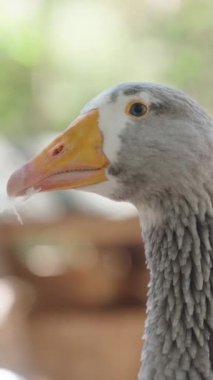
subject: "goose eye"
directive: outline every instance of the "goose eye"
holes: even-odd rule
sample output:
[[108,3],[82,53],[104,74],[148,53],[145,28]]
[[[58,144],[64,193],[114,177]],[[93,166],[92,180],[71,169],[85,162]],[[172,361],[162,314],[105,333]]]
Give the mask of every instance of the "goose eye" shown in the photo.
[[140,102],[135,102],[129,105],[127,110],[128,114],[138,118],[144,115],[145,113],[146,115],[147,110],[147,106],[144,104]]

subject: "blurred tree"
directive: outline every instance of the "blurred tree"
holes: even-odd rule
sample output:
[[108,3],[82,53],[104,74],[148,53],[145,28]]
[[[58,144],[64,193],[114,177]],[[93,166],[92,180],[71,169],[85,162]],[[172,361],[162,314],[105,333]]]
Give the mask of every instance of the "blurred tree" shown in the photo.
[[16,139],[24,134],[35,133],[50,129],[62,130],[77,113],[84,103],[98,92],[111,85],[123,81],[158,81],[181,87],[193,95],[211,111],[213,102],[212,88],[213,84],[212,70],[213,50],[213,25],[212,21],[213,7],[212,0],[137,0],[114,1],[102,2],[96,0],[62,1],[36,0],[0,0],[0,132]]

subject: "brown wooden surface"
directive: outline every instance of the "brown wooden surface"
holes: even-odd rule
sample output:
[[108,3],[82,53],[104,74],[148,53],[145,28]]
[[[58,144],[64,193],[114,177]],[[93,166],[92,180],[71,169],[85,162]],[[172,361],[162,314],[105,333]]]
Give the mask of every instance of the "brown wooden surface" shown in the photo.
[[[145,265],[145,260],[138,221],[137,219],[118,221],[101,218],[76,217],[52,223],[28,223],[23,226],[17,224],[1,223],[0,228],[0,354],[0,367],[7,367],[25,376],[26,380],[136,380],[140,364],[140,354],[142,346],[143,325],[145,316],[144,309],[148,277]],[[44,276],[34,273],[23,259],[24,246],[38,246],[44,242],[59,245],[59,253],[63,252],[64,243],[69,245],[72,260],[80,254],[83,258],[82,265],[68,265],[63,272],[56,275]],[[7,299],[7,293],[12,295],[12,304]],[[80,241],[80,246],[76,250],[76,241]],[[91,259],[93,266],[87,258],[87,253]],[[85,266],[84,259],[90,264]],[[44,258],[44,265],[48,265]]]
[[[10,261],[11,273],[30,282],[35,287],[38,306],[48,306],[84,305],[103,305],[111,303],[122,302],[131,298],[136,301],[145,303],[146,295],[147,274],[139,224],[137,218],[133,218],[120,221],[94,217],[74,217],[65,219],[52,223],[28,223],[24,225],[14,224],[0,224],[0,241],[4,248],[8,261]],[[25,247],[44,244],[59,246],[59,258],[63,258],[64,245],[70,252],[69,266],[65,263],[63,272],[50,276],[40,275],[29,268],[23,259]],[[76,265],[76,260],[81,256],[80,264]],[[48,265],[44,258],[44,265]]]
[[25,239],[27,234],[33,233],[34,235],[55,237],[55,236],[63,241],[69,241],[70,236],[77,234],[78,236],[83,235],[85,239],[87,237],[97,244],[103,244],[110,243],[110,245],[121,244],[125,245],[128,244],[141,244],[141,233],[138,218],[131,218],[123,220],[114,220],[98,217],[85,217],[72,217],[52,222],[28,222],[27,224],[21,225],[17,223],[6,223],[0,222],[0,239],[1,243],[15,240],[17,242],[23,239]]
[[125,309],[121,310],[84,313],[75,311],[64,313],[49,314],[37,317],[32,321],[31,326],[32,342],[37,364],[40,370],[53,380],[136,380],[140,364],[140,360],[144,319],[145,314],[143,309]]

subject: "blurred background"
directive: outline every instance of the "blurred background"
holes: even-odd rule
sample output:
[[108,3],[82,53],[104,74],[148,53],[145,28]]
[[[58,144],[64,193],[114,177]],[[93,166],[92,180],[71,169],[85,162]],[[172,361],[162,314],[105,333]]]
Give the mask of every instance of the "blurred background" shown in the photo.
[[5,188],[6,181],[11,172],[35,154],[75,117],[85,103],[102,90],[117,83],[127,81],[155,81],[179,87],[192,95],[212,114],[213,102],[213,80],[212,71],[213,49],[213,0],[59,0],[0,0],[0,380],[33,379],[70,380],[130,380],[136,378],[139,365],[145,314],[146,291],[148,278],[137,216],[134,207],[128,204],[118,204],[94,195],[71,191],[47,194],[38,194],[25,201],[19,200],[14,204],[7,199]]

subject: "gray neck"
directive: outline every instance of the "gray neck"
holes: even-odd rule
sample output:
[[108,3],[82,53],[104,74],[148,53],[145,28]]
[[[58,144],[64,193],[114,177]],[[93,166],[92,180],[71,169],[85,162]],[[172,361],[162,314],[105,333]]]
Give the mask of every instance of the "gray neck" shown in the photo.
[[[182,199],[174,206],[166,209],[166,214],[160,218],[160,211],[156,213],[156,223],[154,223],[154,211],[142,213],[142,225],[147,261],[150,272],[150,282],[148,294],[147,313],[147,319],[145,329],[145,340],[142,358],[143,363],[139,376],[140,380],[213,380],[213,353],[210,348],[213,335],[213,278],[212,274],[213,258],[213,224],[212,205],[198,201],[196,208],[189,205],[186,200]],[[147,216],[148,221],[143,224]]]

